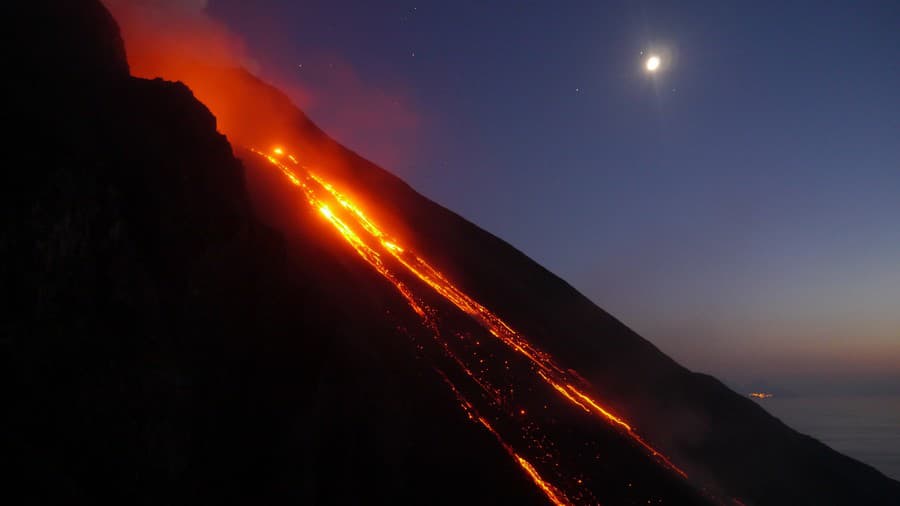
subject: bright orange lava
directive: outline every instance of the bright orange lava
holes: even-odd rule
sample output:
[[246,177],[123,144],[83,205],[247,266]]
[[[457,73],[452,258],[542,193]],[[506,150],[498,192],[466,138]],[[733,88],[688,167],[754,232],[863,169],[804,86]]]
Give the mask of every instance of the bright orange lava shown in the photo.
[[[641,438],[629,424],[602,406],[588,394],[573,384],[587,384],[575,371],[565,369],[557,364],[550,355],[534,346],[498,316],[457,287],[427,261],[413,252],[398,239],[385,232],[370,219],[366,213],[322,177],[303,166],[291,155],[286,156],[302,173],[301,177],[281,161],[284,151],[276,147],[277,157],[255,150],[250,150],[266,159],[283,173],[292,184],[301,188],[309,205],[316,209],[369,265],[395,286],[411,308],[437,336],[439,331],[429,315],[434,312],[386,265],[383,255],[387,255],[444,299],[469,316],[504,345],[530,362],[534,374],[567,402],[619,429],[666,467],[684,477],[688,476],[667,458]],[[572,504],[564,492],[541,477],[536,468],[509,445],[486,419],[477,414],[474,407],[445,375],[439,371],[470,419],[477,421],[493,435],[553,504]],[[445,341],[441,341],[444,352],[497,404],[503,403],[500,391],[466,365],[449,347]],[[342,208],[344,219],[329,205],[328,199]],[[322,189],[328,196],[319,196]],[[366,233],[356,233],[354,227]]]
[[443,372],[438,370],[438,372],[448,386],[452,391],[470,419],[476,420],[496,438],[499,443],[514,460],[522,467],[532,480],[548,498],[552,503],[558,506],[563,506],[572,504],[564,493],[551,484],[544,480],[532,464],[527,460],[518,454],[501,436],[486,419],[478,414],[474,407],[462,394]]

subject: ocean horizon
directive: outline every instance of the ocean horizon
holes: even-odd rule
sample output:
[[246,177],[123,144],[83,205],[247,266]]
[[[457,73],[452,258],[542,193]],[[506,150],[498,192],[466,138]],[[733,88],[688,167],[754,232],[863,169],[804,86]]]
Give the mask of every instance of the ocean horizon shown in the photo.
[[900,394],[894,395],[866,395],[804,396],[774,397],[754,400],[771,414],[799,432],[812,436],[835,450],[872,466],[891,478],[900,481]]

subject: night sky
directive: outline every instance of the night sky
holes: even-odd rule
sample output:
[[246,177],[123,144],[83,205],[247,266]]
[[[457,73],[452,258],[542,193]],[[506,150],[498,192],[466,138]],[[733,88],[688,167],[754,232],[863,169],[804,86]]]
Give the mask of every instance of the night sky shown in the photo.
[[[244,40],[252,69],[287,92],[324,129],[347,146],[397,174],[422,193],[503,238],[557,274],[689,368],[715,374],[736,387],[756,381],[802,392],[838,388],[853,392],[900,389],[900,28],[900,2],[647,2],[445,2],[425,3],[270,1],[212,0],[207,12]],[[642,66],[650,53],[663,55],[661,70],[651,75]]]

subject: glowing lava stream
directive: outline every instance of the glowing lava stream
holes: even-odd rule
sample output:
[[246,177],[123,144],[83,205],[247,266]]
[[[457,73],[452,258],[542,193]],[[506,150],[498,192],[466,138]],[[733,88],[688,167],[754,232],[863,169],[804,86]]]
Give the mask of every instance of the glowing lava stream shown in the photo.
[[[380,254],[371,248],[343,221],[333,213],[328,205],[316,197],[314,190],[291,170],[282,164],[273,156],[251,149],[251,151],[263,157],[280,169],[285,176],[296,186],[300,187],[304,192],[310,205],[316,208],[338,231],[366,262],[373,266],[378,272],[395,286],[416,314],[421,317],[425,326],[434,332],[437,338],[439,331],[437,326],[428,315],[429,307],[415,297],[405,284],[394,276],[381,260]],[[443,371],[435,369],[454,394],[469,419],[479,423],[494,436],[500,445],[518,465],[522,468],[535,484],[555,506],[568,506],[573,504],[563,492],[543,478],[532,464],[518,453],[484,417],[479,415],[475,407],[462,393]],[[486,393],[499,402],[499,394],[497,390],[484,382],[442,341],[444,353],[460,367],[465,374],[469,377]],[[394,244],[388,242],[390,249],[401,249]],[[275,155],[283,155],[283,151],[276,149]],[[298,164],[293,156],[287,155],[291,161]]]
[[499,434],[484,417],[480,416],[475,408],[462,394],[447,376],[440,370],[436,370],[454,394],[470,419],[476,420],[492,434],[506,451],[523,469],[554,505],[561,506],[573,504],[568,499],[564,493],[551,484],[545,481],[530,462],[521,456],[507,443],[503,439]]
[[[381,255],[370,247],[342,220],[332,212],[328,204],[317,198],[314,190],[304,181],[272,155],[251,149],[251,151],[263,157],[274,165],[295,185],[302,189],[309,204],[319,210],[320,214],[331,223],[356,252],[380,274],[394,285],[415,313],[421,317],[424,325],[438,336],[437,326],[430,318],[428,314],[429,307],[414,296],[407,286],[394,275],[381,260]],[[528,460],[518,454],[515,450],[483,416],[479,415],[474,406],[462,393],[444,372],[438,369],[437,372],[453,392],[460,405],[470,419],[479,423],[493,435],[508,454],[528,475],[535,484],[547,497],[556,506],[567,506],[572,504],[563,492],[545,480]],[[443,352],[460,367],[482,390],[490,395],[498,402],[499,396],[496,390],[482,380],[443,342]],[[388,242],[389,248],[400,249],[398,245]],[[281,156],[285,153],[278,148],[274,154]],[[297,164],[297,160],[289,154],[288,159]],[[311,175],[306,175],[309,181],[313,180]]]
[[[274,151],[279,158],[256,150],[251,150],[274,165],[295,185],[302,189],[309,204],[318,210],[356,251],[361,257],[394,285],[412,308],[425,322],[426,326],[435,330],[433,322],[429,321],[424,303],[416,298],[410,289],[391,272],[382,260],[381,254],[370,246],[345,222],[338,217],[326,203],[318,198],[313,183],[326,191],[345,210],[351,213],[358,225],[378,242],[382,250],[393,258],[442,297],[471,317],[496,338],[511,349],[527,358],[534,367],[534,371],[541,380],[555,390],[569,403],[619,428],[668,468],[687,478],[685,473],[639,436],[629,424],[603,407],[573,383],[584,382],[574,371],[570,372],[556,364],[550,355],[532,345],[495,314],[463,292],[426,261],[401,245],[400,241],[384,232],[357,206],[323,178],[304,167],[291,155],[285,155],[294,165],[302,168],[306,173],[302,179],[279,159],[284,156],[284,152]],[[491,426],[481,419],[481,423],[495,436],[553,503],[560,504],[559,497],[566,496],[541,479],[534,468],[511,448]],[[445,346],[445,351],[477,382],[476,376]],[[459,398],[461,393],[444,377]],[[463,406],[468,413],[471,405],[466,401]]]

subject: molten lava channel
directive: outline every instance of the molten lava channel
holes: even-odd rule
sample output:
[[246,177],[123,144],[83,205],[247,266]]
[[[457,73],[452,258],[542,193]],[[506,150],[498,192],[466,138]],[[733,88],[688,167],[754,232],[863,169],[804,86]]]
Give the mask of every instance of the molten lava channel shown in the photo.
[[[295,186],[301,190],[307,203],[318,212],[367,264],[393,285],[440,345],[444,355],[457,365],[465,376],[478,386],[494,407],[504,405],[502,388],[495,386],[483,371],[475,370],[443,337],[434,316],[437,312],[415,293],[413,288],[402,281],[400,273],[386,262],[388,258],[445,300],[467,315],[505,347],[526,360],[534,377],[560,395],[561,399],[589,415],[598,418],[626,435],[665,467],[686,478],[686,474],[636,433],[632,426],[603,406],[582,388],[574,385],[586,383],[576,372],[560,367],[547,352],[536,347],[498,316],[459,288],[427,261],[404,245],[402,241],[382,229],[356,204],[321,175],[300,164],[296,157],[277,147],[271,154],[250,149],[274,166]],[[580,502],[596,502],[581,478],[561,475],[559,471],[554,471],[555,478],[566,484],[564,491],[561,485],[550,484],[541,474],[536,466],[515,449],[494,425],[481,415],[443,370],[436,370],[457,398],[458,402],[470,419],[479,423],[494,436],[502,447],[553,504],[574,504],[573,498]],[[531,449],[541,451],[546,469],[559,469],[555,446],[539,434],[538,423],[529,423],[523,439]]]

